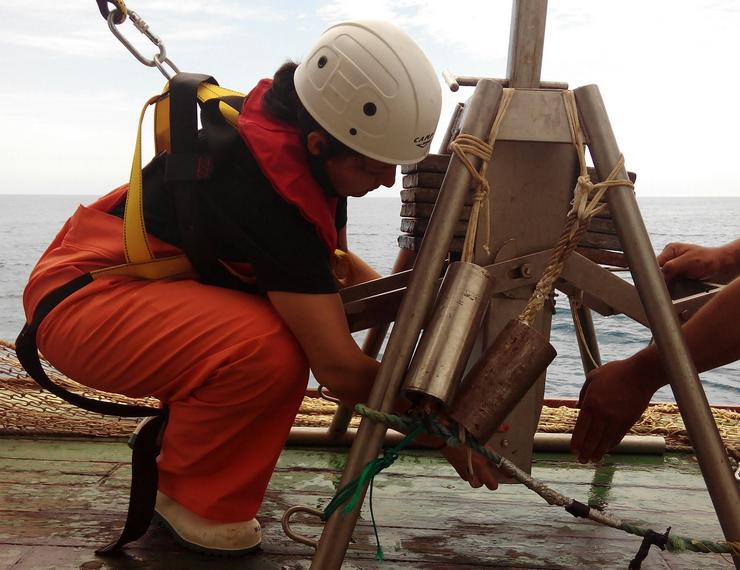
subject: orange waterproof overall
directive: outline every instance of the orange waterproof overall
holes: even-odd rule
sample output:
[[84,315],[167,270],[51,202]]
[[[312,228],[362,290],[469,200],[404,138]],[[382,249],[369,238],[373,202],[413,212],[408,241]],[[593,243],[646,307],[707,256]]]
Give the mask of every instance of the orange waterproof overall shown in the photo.
[[[36,345],[54,366],[76,381],[96,389],[135,397],[154,396],[170,409],[158,461],[159,489],[194,513],[221,523],[251,520],[258,511],[274,467],[305,392],[309,367],[300,345],[265,296],[199,283],[194,272],[176,278],[149,280],[123,276],[99,276],[63,300],[43,318],[36,334]],[[261,99],[271,85],[271,80],[261,80],[246,99],[238,116],[238,132],[275,192],[310,221],[329,256],[336,250],[337,236],[335,225],[336,198],[330,198],[310,172],[300,131],[263,113]],[[24,294],[24,307],[29,324],[44,296],[87,273],[126,263],[123,234],[124,221],[108,212],[123,199],[129,187],[124,185],[88,207],[80,207],[55,238],[34,269]],[[181,250],[148,234],[149,253],[156,259],[184,254]],[[143,216],[136,230],[145,231]]]
[[[59,371],[91,387],[134,397],[155,396],[171,409],[158,463],[160,490],[200,516],[220,522],[235,522],[254,518],[259,508],[271,475],[304,394],[308,377],[308,363],[297,341],[265,297],[202,284],[192,279],[168,279],[152,281],[120,276],[98,278],[64,300],[44,318],[36,335],[39,349]],[[124,263],[121,218],[106,213],[127,192],[124,185],[88,207],[80,206],[53,241],[33,271],[24,294],[24,306],[29,323],[40,300],[50,291],[89,271]],[[180,254],[180,250],[149,235],[149,241],[156,258]]]

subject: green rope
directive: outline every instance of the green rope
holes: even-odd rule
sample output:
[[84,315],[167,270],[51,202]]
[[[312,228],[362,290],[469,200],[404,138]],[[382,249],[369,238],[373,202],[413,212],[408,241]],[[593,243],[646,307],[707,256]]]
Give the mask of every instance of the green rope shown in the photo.
[[[370,419],[402,431],[414,430],[415,435],[419,429],[445,440],[449,446],[457,446],[461,443],[456,434],[458,428],[453,424],[447,427],[428,418],[424,421],[406,416],[383,413],[359,404],[354,408],[357,413]],[[499,467],[503,467],[509,474],[542,496],[549,503],[566,508],[578,501],[565,497],[529,476],[503,457],[479,443],[472,435],[468,434],[464,444],[487,458]],[[693,551],[691,552],[740,555],[740,543],[689,538],[676,535],[668,536],[666,547],[671,552]],[[604,525],[619,529],[642,538],[651,530],[624,522],[599,511],[591,509],[588,518]]]
[[369,462],[358,476],[340,489],[325,508],[321,517],[322,521],[326,522],[330,517],[341,505],[346,504],[343,510],[344,515],[351,513],[361,499],[363,491],[369,483],[370,487],[370,495],[369,502],[371,518],[377,545],[376,558],[381,561],[385,558],[380,542],[374,515],[372,503],[372,496],[374,477],[384,469],[390,466],[398,459],[400,452],[418,436],[426,430],[424,424],[419,424],[395,446],[386,450],[383,455]]
[[376,558],[379,562],[384,560],[384,553],[380,543],[380,540],[377,527],[375,520],[373,506],[373,497],[374,479],[370,482],[369,497],[369,507],[373,529],[376,541]]

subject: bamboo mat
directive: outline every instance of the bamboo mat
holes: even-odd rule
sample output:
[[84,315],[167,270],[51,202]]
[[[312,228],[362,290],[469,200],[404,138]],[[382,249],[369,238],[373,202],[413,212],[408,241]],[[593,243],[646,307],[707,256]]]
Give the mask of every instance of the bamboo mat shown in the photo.
[[[0,434],[93,437],[128,437],[140,420],[136,418],[123,418],[92,413],[71,405],[39,387],[24,371],[17,360],[13,345],[0,341]],[[691,451],[690,442],[676,404],[655,404],[650,406],[629,432],[635,435],[656,435],[665,437],[669,451]],[[306,396],[293,425],[305,427],[328,427],[336,409],[336,404],[323,399]],[[729,455],[740,462],[740,413],[731,409],[713,408],[712,412]],[[571,433],[579,410],[571,406],[545,406],[542,409],[537,431],[553,433]],[[68,379],[42,359],[47,375],[55,382],[73,391],[90,397],[118,402],[159,405],[156,399],[136,400],[115,394],[109,394],[89,389]],[[359,418],[354,416],[351,425],[358,426]]]

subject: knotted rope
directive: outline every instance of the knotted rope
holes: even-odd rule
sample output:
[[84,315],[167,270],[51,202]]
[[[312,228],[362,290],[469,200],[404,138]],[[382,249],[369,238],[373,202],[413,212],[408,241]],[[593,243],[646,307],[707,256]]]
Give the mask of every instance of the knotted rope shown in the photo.
[[107,20],[110,12],[107,4],[112,4],[118,11],[115,21],[116,26],[122,24],[126,19],[128,15],[128,10],[124,0],[96,0],[102,17]]
[[[486,176],[489,163],[491,159],[495,142],[502,123],[514,94],[514,89],[503,89],[503,94],[497,113],[486,141],[472,135],[463,133],[457,136],[449,146],[470,173],[476,183],[472,206],[462,252],[462,260],[472,263],[480,212],[490,193],[490,185]],[[467,155],[474,156],[481,159],[481,166],[477,171]],[[485,249],[489,249],[486,244]]]
[[369,497],[369,505],[372,524],[376,540],[376,559],[383,561],[384,556],[376,526],[372,503],[373,484],[375,476],[383,470],[391,465],[398,459],[400,452],[418,436],[427,429],[422,422],[414,428],[395,446],[385,451],[383,455],[368,463],[358,476],[340,489],[325,508],[321,516],[321,520],[326,522],[330,517],[341,505],[346,504],[342,512],[347,515],[354,509],[361,497],[363,489],[370,483]]
[[572,206],[566,217],[566,222],[552,256],[545,269],[530,299],[518,319],[530,326],[551,293],[569,255],[575,248],[586,231],[590,220],[607,206],[601,202],[606,191],[613,186],[623,186],[634,187],[631,181],[617,177],[624,166],[624,155],[620,156],[606,180],[595,184],[591,182],[586,163],[583,138],[578,118],[578,114],[574,95],[572,91],[563,91],[563,99],[573,144],[578,155],[580,172],[574,191]]
[[[548,504],[561,507],[574,516],[587,518],[603,525],[642,537],[653,531],[624,521],[608,513],[590,507],[555,490],[521,470],[512,462],[479,443],[471,434],[467,432],[465,445],[488,459],[507,475],[515,479],[542,497]],[[416,435],[425,432],[445,440],[448,445],[455,446],[462,444],[456,435],[457,427],[453,422],[446,426],[428,418],[421,420],[417,418],[384,413],[359,404],[354,408],[357,413],[372,420],[386,425],[400,431]],[[740,542],[714,541],[673,535],[667,537],[666,548],[671,552],[693,551],[691,552],[740,555]]]

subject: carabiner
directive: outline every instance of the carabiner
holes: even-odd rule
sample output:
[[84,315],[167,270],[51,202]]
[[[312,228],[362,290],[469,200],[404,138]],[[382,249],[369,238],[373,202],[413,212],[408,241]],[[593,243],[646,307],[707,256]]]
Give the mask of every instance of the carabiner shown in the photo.
[[298,534],[292,531],[290,527],[291,521],[291,517],[296,513],[300,512],[321,518],[324,513],[320,510],[303,506],[295,506],[286,510],[282,518],[282,527],[285,534],[294,541],[303,544],[313,547],[315,550],[318,546],[318,541]]
[[171,76],[164,67],[166,63],[176,74],[180,71],[167,56],[164,42],[150,30],[148,25],[137,13],[130,9],[128,11],[128,16],[131,21],[139,32],[146,36],[158,49],[158,53],[154,55],[151,59],[144,57],[123,35],[119,30],[117,22],[121,19],[121,13],[117,9],[110,12],[107,19],[109,29],[114,35],[128,50],[141,63],[149,67],[156,67],[169,80]]

